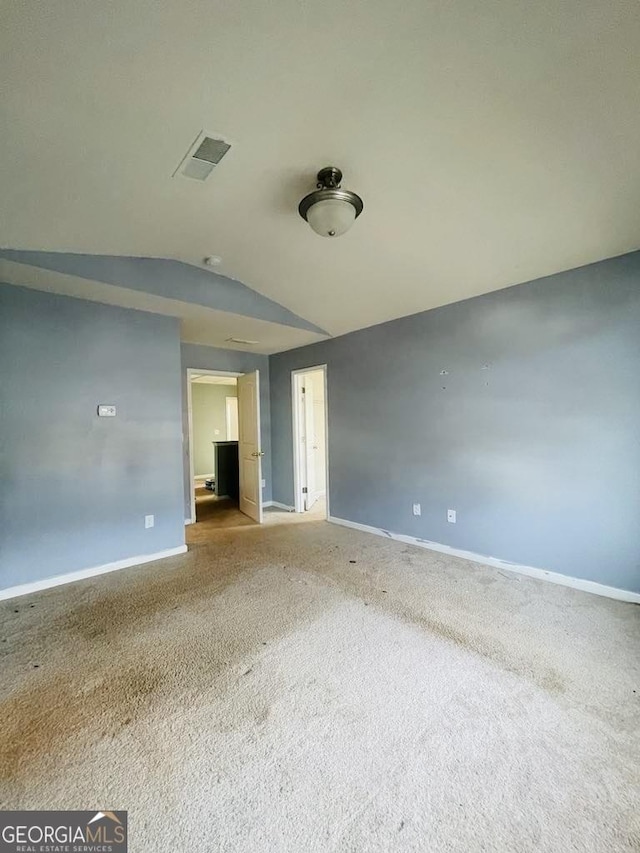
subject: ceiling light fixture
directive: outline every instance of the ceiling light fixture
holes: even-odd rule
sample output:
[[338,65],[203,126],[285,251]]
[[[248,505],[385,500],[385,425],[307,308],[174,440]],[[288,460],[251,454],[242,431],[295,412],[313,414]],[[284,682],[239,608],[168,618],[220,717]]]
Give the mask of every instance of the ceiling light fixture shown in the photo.
[[314,231],[321,236],[334,237],[344,234],[352,225],[363,209],[363,201],[356,193],[341,189],[342,173],[340,169],[330,166],[320,170],[317,175],[317,189],[303,198],[300,203],[298,209],[301,217],[306,220]]

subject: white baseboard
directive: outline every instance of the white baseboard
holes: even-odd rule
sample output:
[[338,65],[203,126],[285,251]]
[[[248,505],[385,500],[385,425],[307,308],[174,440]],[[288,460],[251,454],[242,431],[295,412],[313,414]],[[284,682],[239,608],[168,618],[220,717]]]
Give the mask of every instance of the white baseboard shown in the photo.
[[7,588],[0,590],[0,600],[5,600],[33,593],[50,588],[126,568],[186,553],[188,549],[185,544],[177,547],[152,554],[136,556],[95,567],[85,569]]
[[263,508],[273,507],[281,509],[290,512],[295,512],[295,507],[291,506],[276,501],[270,500],[272,501],[267,501],[263,503]]
[[195,519],[189,518],[185,518],[184,521],[185,526],[195,523]]
[[640,604],[640,593],[625,590],[601,584],[596,582],[565,575],[538,568],[516,564],[493,557],[489,557],[426,540],[409,536],[331,516],[327,520],[332,523],[424,548],[449,555],[463,558],[473,562],[517,573],[602,596],[626,602]]

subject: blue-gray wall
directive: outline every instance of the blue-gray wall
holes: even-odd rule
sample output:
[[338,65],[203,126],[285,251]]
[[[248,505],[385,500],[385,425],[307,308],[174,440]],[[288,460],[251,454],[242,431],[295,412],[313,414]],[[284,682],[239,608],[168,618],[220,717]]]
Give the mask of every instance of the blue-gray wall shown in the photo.
[[[0,589],[136,556],[154,553],[184,544],[181,441],[181,375],[179,327],[176,319],[0,284]],[[98,403],[116,404],[117,418],[97,418]],[[155,514],[155,528],[144,529],[144,515]]]
[[[274,500],[293,505],[293,481],[290,371],[319,364],[328,364],[330,511],[334,516],[490,556],[640,592],[640,253],[635,253],[381,325],[270,358]],[[458,510],[457,525],[446,523],[447,507]],[[422,504],[421,518],[411,515],[414,501]]]
[[189,481],[189,440],[187,390],[188,386],[187,369],[212,370],[241,373],[259,370],[261,431],[262,449],[265,454],[262,460],[262,477],[265,481],[265,486],[262,490],[263,501],[270,501],[272,493],[272,464],[271,441],[270,394],[269,358],[265,355],[190,344],[182,344],[181,353],[183,374],[182,381],[182,399],[184,447],[183,453],[184,467],[184,518],[188,519],[190,515],[191,485]]
[[152,294],[163,297],[201,305],[223,311],[324,334],[323,330],[241,283],[213,271],[175,260],[151,258],[0,249],[0,257],[11,261]]

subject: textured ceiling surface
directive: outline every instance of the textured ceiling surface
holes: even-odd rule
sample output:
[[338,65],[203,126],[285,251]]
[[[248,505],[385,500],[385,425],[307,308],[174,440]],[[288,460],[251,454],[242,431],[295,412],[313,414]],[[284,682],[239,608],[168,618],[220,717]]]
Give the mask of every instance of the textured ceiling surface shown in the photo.
[[[0,121],[0,247],[42,251],[173,259],[197,266],[205,255],[221,255],[220,274],[240,282],[312,325],[333,335],[633,250],[640,246],[640,7],[635,0],[489,0],[473,2],[327,0],[223,3],[218,0],[133,2],[126,0],[5,4],[0,13]],[[316,169],[332,163],[344,170],[344,186],[361,194],[366,208],[349,233],[333,241],[316,236],[297,214],[297,201],[313,188]],[[201,130],[228,138],[232,148],[204,184],[171,175]],[[274,336],[269,348],[292,345]]]

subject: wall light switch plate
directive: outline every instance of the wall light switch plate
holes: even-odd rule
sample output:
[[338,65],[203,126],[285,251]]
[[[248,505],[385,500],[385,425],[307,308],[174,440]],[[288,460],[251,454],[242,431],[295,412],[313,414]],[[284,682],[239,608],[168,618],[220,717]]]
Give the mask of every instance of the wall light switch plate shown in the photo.
[[413,515],[416,516],[421,516],[421,506],[419,503],[415,503],[414,505],[413,503]]
[[266,487],[266,481],[267,480],[263,479],[261,481],[261,487],[264,488]]
[[456,523],[456,514],[457,516],[456,510],[451,509],[447,509],[447,521],[450,523]]
[[98,417],[116,417],[116,406],[109,404],[99,404],[98,407]]
[[154,526],[155,518],[154,520],[154,515],[146,515],[145,518],[145,527],[146,529],[153,528]]

